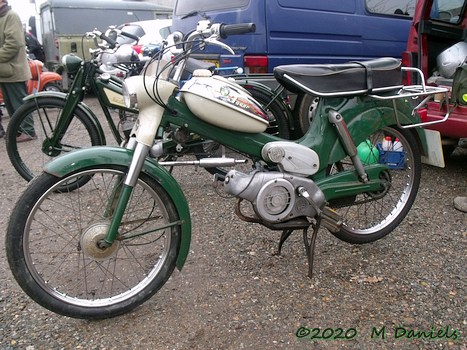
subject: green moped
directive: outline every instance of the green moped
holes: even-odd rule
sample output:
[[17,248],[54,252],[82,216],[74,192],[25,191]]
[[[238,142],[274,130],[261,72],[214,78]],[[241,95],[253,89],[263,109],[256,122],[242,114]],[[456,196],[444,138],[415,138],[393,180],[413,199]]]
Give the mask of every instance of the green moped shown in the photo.
[[[31,182],[11,213],[6,239],[9,266],[22,289],[39,304],[59,314],[80,318],[95,319],[111,317],[128,312],[148,299],[164,285],[176,267],[182,269],[189,251],[191,235],[191,219],[186,197],[177,181],[157,160],[164,154],[165,141],[156,137],[159,128],[174,125],[235,150],[253,160],[247,169],[243,159],[224,157],[173,161],[172,166],[232,167],[225,176],[219,175],[215,179],[226,193],[239,198],[235,210],[239,218],[282,232],[278,250],[294,230],[302,231],[308,259],[308,276],[312,273],[314,244],[318,229],[325,228],[341,240],[356,244],[374,242],[390,233],[407,215],[416,197],[421,175],[421,155],[426,154],[424,130],[420,128],[419,112],[432,93],[446,93],[445,89],[422,86],[402,86],[402,71],[399,60],[388,58],[334,65],[304,65],[280,66],[275,69],[276,79],[290,91],[320,97],[308,130],[299,140],[291,141],[264,132],[268,126],[267,116],[261,105],[233,81],[199,69],[179,90],[179,79],[187,58],[200,45],[217,45],[231,51],[220,39],[230,35],[250,33],[255,30],[254,24],[223,25],[201,20],[196,30],[186,35],[173,33],[174,44],[182,50],[167,61],[162,53],[152,61],[144,75],[127,78],[123,87],[127,109],[138,108],[139,113],[126,147],[94,147],[69,153],[47,164],[42,174]],[[414,108],[412,99],[422,96],[424,100]]]

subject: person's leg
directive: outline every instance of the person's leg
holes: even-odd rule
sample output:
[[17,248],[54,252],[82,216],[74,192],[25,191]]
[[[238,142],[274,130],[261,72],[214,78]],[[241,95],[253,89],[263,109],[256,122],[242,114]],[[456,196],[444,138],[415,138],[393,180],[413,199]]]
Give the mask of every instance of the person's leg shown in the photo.
[[[11,118],[16,110],[23,104],[23,98],[27,96],[27,87],[25,82],[17,82],[13,83],[1,83],[5,106],[7,110],[10,117]],[[34,123],[32,117],[28,116],[21,125],[22,131],[26,134],[31,136],[35,136]]]
[[[3,107],[0,107],[0,138],[3,138],[4,134],[5,136],[5,131],[2,124],[3,111]],[[2,84],[0,84],[0,91],[2,94],[1,99],[3,103],[3,91]]]
[[0,108],[0,138],[3,138],[5,134],[5,133],[2,123],[2,119],[3,113],[1,105]]

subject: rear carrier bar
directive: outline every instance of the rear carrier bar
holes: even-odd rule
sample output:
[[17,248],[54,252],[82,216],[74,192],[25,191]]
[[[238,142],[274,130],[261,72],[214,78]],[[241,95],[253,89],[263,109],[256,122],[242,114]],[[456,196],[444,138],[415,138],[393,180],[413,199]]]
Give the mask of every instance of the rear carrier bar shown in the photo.
[[412,85],[402,86],[399,90],[397,94],[384,96],[373,94],[369,94],[370,97],[380,100],[393,100],[394,111],[397,124],[400,128],[412,128],[445,122],[449,117],[451,111],[448,107],[446,113],[443,119],[438,120],[407,125],[402,125],[399,120],[399,113],[396,107],[396,100],[402,98],[409,98],[416,99],[420,97],[424,97],[422,101],[412,109],[412,115],[419,112],[418,110],[425,107],[435,94],[444,94],[444,101],[448,101],[448,97],[449,89],[447,88],[431,86],[426,86],[423,72],[420,69],[411,67],[401,67],[401,71],[411,71],[419,74],[422,82],[420,85]]

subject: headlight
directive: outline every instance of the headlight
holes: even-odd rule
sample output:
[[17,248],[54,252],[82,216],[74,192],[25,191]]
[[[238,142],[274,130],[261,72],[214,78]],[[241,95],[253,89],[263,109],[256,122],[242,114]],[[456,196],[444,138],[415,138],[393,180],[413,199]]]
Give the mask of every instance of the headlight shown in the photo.
[[81,58],[72,54],[67,54],[62,57],[62,63],[66,70],[71,74],[73,74],[77,72],[81,66],[82,60]]
[[130,77],[123,82],[122,91],[123,96],[125,105],[128,108],[133,109],[137,109],[137,88],[136,90],[137,85],[135,84],[138,80],[136,81]]

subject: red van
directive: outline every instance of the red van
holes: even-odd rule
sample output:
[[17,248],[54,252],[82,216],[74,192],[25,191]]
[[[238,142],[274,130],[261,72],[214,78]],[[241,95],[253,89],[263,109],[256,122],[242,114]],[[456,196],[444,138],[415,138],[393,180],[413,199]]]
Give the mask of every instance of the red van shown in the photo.
[[[452,110],[447,121],[426,126],[426,128],[439,131],[442,137],[445,156],[457,146],[461,138],[467,138],[467,30],[467,19],[466,14],[467,0],[419,0],[417,2],[406,50],[401,57],[404,65],[418,68],[424,73],[425,84],[449,87],[452,91],[448,102],[440,96],[435,96],[434,100],[430,102],[421,117],[426,121],[442,120],[448,108]],[[409,83],[420,84],[416,75],[408,76]]]

